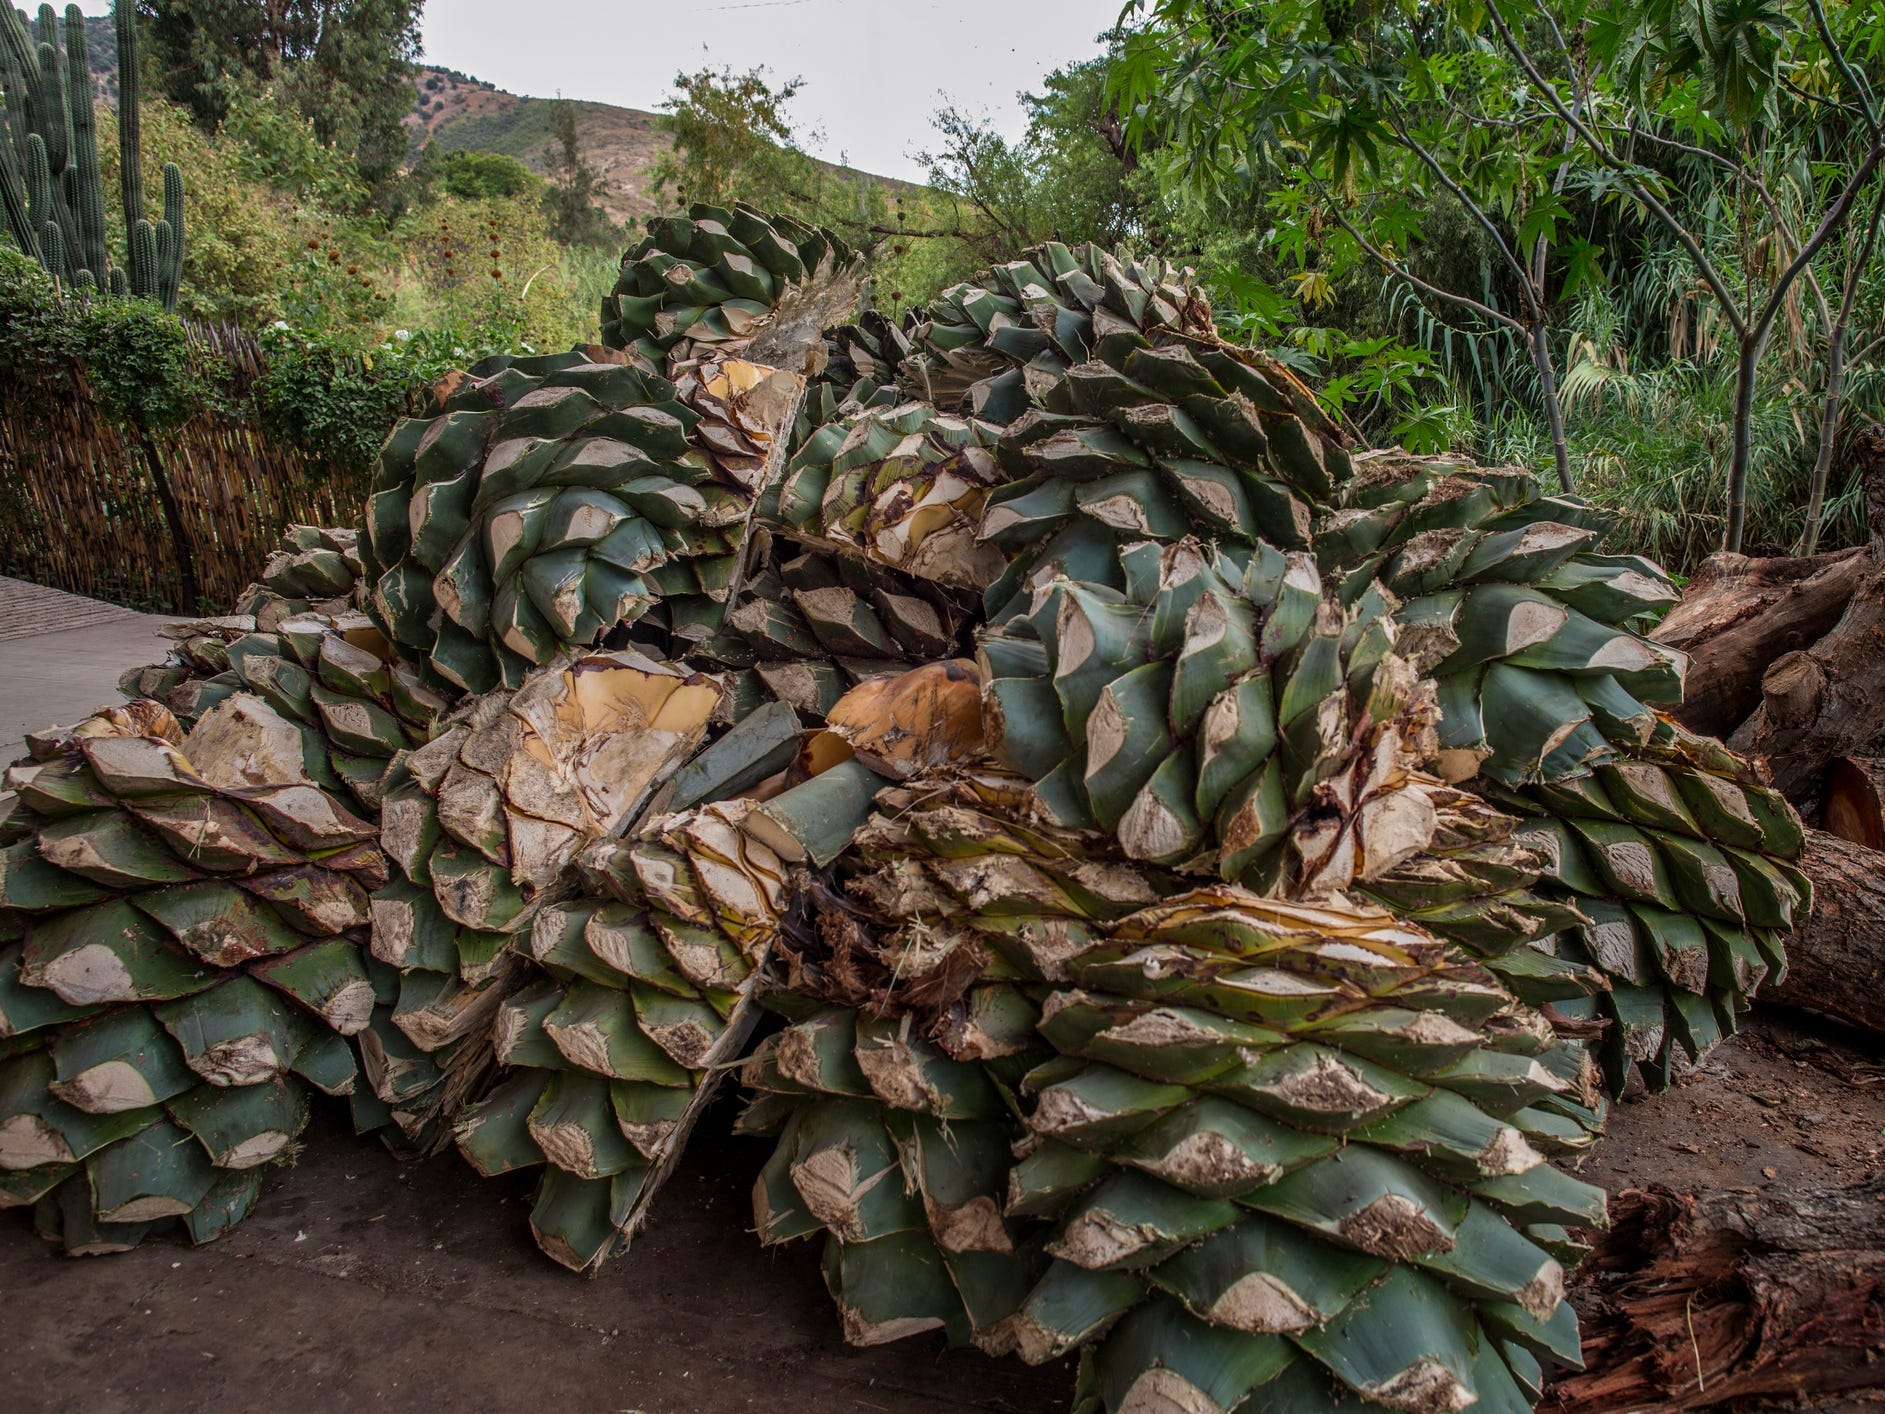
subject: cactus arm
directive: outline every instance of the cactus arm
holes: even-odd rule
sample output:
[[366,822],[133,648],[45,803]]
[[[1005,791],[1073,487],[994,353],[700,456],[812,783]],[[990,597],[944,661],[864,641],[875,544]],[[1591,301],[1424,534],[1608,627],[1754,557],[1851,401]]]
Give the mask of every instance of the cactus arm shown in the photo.
[[39,102],[37,108],[35,127],[46,144],[49,163],[55,173],[63,172],[69,159],[71,131],[65,87],[65,76],[56,45],[42,41],[37,48]]
[[154,243],[154,262],[152,270],[153,285],[141,293],[142,297],[152,299],[162,303],[164,299],[165,276],[169,266],[171,255],[172,231],[167,222],[161,219],[153,225]]
[[73,149],[70,202],[76,222],[78,241],[77,261],[81,268],[92,273],[96,282],[103,282],[109,262],[102,185],[96,141],[96,123],[83,14],[74,3],[66,8],[65,27],[68,101],[71,113]]
[[29,205],[25,173],[12,142],[0,138],[0,211],[4,214],[7,231],[28,256],[37,257],[38,245]]
[[178,301],[184,261],[185,224],[183,175],[176,163],[166,163],[164,170],[164,219],[162,225],[169,230],[168,259],[160,269],[160,296],[166,309],[174,312]]
[[23,154],[26,137],[31,131],[37,100],[37,54],[27,21],[21,12],[0,0],[0,83],[4,88],[7,99],[7,117],[17,160],[23,164]]
[[25,146],[25,180],[29,203],[30,219],[35,239],[42,241],[48,225],[53,224],[54,203],[52,176],[44,142],[38,133],[28,134]]
[[109,294],[118,297],[129,297],[130,293],[128,280],[125,269],[119,266],[112,266],[109,273]]
[[127,232],[133,231],[144,218],[144,207],[141,160],[140,71],[137,37],[135,0],[114,0],[113,9],[118,49],[119,83],[119,119],[121,188],[123,209]]
[[130,242],[131,263],[130,270],[130,290],[136,298],[157,298],[157,243],[155,227],[147,220],[140,220],[131,231]]
[[40,234],[40,257],[42,265],[57,281],[67,277],[65,244],[62,229],[56,222],[48,222]]

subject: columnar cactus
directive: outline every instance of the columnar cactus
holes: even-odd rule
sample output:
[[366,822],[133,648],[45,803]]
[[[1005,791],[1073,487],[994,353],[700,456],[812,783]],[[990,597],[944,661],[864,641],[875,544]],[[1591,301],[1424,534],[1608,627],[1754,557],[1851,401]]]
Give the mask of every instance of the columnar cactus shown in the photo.
[[23,11],[0,5],[0,89],[6,97],[7,122],[0,143],[0,214],[17,244],[57,279],[76,288],[154,300],[175,311],[183,267],[184,193],[181,170],[173,163],[164,166],[163,218],[152,224],[144,214],[135,4],[114,2],[119,61],[121,190],[127,235],[127,270],[111,264],[83,15],[75,4],[67,7],[62,32],[51,5],[40,6],[36,36]]

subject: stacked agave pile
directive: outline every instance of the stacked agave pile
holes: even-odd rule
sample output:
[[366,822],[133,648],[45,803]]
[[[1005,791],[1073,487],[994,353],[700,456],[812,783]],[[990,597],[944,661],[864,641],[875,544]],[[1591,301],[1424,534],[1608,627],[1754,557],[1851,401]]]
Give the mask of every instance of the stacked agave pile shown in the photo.
[[[1579,1359],[1561,1265],[1581,1254],[1569,1230],[1602,1221],[1603,1196],[1545,1162],[1588,1146],[1601,1127],[1600,1077],[1619,1090],[1634,1059],[1653,1086],[1729,1030],[1807,891],[1792,866],[1798,823],[1743,764],[1655,714],[1680,694],[1681,661],[1637,632],[1673,595],[1653,565],[1600,552],[1601,519],[1521,473],[1378,455],[1356,463],[1289,375],[1188,326],[1198,305],[1162,273],[1047,248],[955,292],[905,330],[899,388],[966,419],[955,447],[993,448],[999,474],[951,497],[1009,564],[988,587],[980,651],[990,752],[1021,778],[920,779],[860,838],[846,903],[820,916],[821,966],[796,959],[781,1008],[794,1023],[750,1062],[748,1131],[780,1136],[754,1197],[765,1241],[826,1233],[826,1273],[851,1338],[870,1343],[927,1329],[1034,1360],[1083,1349],[1083,1409],[1327,1408],[1348,1396],[1403,1409],[1530,1408],[1551,1365]],[[950,444],[925,434],[936,414],[879,405],[809,435],[780,496],[780,522],[876,560],[882,508],[927,505]],[[858,951],[881,959],[882,986],[858,990]],[[1557,1036],[1536,1005],[1598,1043]]]
[[[672,384],[629,363],[595,362],[576,354],[486,361],[444,398],[436,417],[402,421],[380,454],[361,553],[369,586],[368,611],[403,657],[422,664],[440,689],[456,694],[520,687],[526,675],[565,648],[591,645],[605,629],[641,618],[658,601],[672,601],[667,627],[683,639],[705,617],[699,636],[712,631],[734,584],[739,538],[751,501],[752,457],[770,449],[774,428],[789,425],[791,394],[754,396],[763,380],[721,370],[694,381],[698,410],[680,401]],[[710,452],[695,446],[703,415],[727,418]]]
[[346,790],[362,809],[376,817],[393,761],[426,741],[449,701],[426,685],[418,669],[395,658],[391,646],[365,615],[350,611],[335,617],[307,614],[278,620],[274,630],[261,630],[249,616],[181,624],[167,630],[177,645],[165,664],[130,670],[119,683],[127,697],[152,699],[166,705],[186,728],[231,696],[251,693],[302,730],[309,773],[323,787]]
[[0,861],[0,993],[0,1207],[32,1203],[39,1231],[75,1254],[124,1250],[152,1231],[181,1224],[193,1241],[207,1241],[241,1219],[257,1199],[260,1166],[287,1156],[308,1118],[309,1088],[340,1096],[355,1089],[356,1066],[346,1039],[366,1026],[374,995],[363,957],[368,892],[386,879],[375,828],[311,782],[303,767],[301,734],[256,698],[234,696],[185,735],[164,709],[148,700],[101,713],[72,730],[32,740],[32,756],[5,774],[16,799]]
[[[162,962],[179,890],[253,900],[257,878],[306,880],[267,905],[292,912],[345,876],[372,935],[336,910],[292,994],[320,1010],[314,977],[342,979],[359,1057],[355,1120],[411,1150],[456,1146],[484,1174],[541,1168],[532,1227],[558,1262],[590,1271],[633,1235],[715,1082],[745,1050],[743,1131],[777,1140],[754,1194],[763,1242],[824,1235],[826,1276],[853,1341],[929,1332],[1034,1361],[1080,1352],[1080,1410],[1527,1409],[1579,1345],[1562,1278],[1603,1198],[1549,1162],[1589,1146],[1633,1066],[1653,1087],[1732,1029],[1807,899],[1797,819],[1741,760],[1669,722],[1684,663],[1642,634],[1674,592],[1653,564],[1604,552],[1602,518],[1522,471],[1350,448],[1287,369],[1217,338],[1203,294],[1171,266],[1048,244],[957,287],[902,323],[856,313],[862,268],[834,237],[736,206],[653,222],[604,306],[604,348],[481,364],[387,442],[357,543],[363,620],[332,603],[352,581],[344,536],[296,532],[242,619],[189,626],[171,663],[126,681],[199,723],[186,754],[227,736],[320,801],[344,786],[380,823],[392,875],[361,895],[368,846],[276,833],[294,860],[228,883],[146,841],[187,827],[171,794],[275,829],[250,780],[148,788],[74,738],[47,742],[19,819],[0,924],[20,940],[0,995],[2,1134],[34,1159],[3,1191],[114,1223],[130,1212],[91,1161],[135,1131],[92,1124],[62,1066],[105,1053],[41,978],[81,942],[60,920],[105,907],[139,921],[126,975]],[[132,991],[107,1016],[154,1034],[183,996]],[[346,1062],[314,1081],[341,1090],[354,1065],[332,1022],[312,1056]],[[274,951],[235,980],[281,986]],[[762,1001],[784,1026],[750,1044]]]
[[641,812],[652,792],[700,742],[721,697],[718,684],[628,652],[591,654],[553,663],[515,692],[499,690],[462,704],[427,745],[405,757],[385,798],[382,838],[393,876],[372,898],[372,954],[397,974],[396,995],[378,1006],[360,1040],[364,1075],[407,1147],[428,1150],[450,1141],[449,1119],[483,1082],[493,1061],[491,1026],[499,1005],[513,988],[536,916],[565,884],[569,866],[585,845],[618,832]]
[[661,820],[633,841],[599,841],[578,858],[582,894],[538,913],[527,942],[535,980],[503,1002],[494,1026],[496,1060],[511,1069],[457,1125],[458,1150],[484,1176],[544,1166],[530,1216],[533,1233],[545,1252],[572,1270],[591,1270],[630,1240],[721,1072],[751,1032],[755,976],[785,906],[785,869],[777,855],[742,832],[743,809],[717,805]]
[[[1418,927],[1335,889],[1394,889],[1418,884],[1405,870],[1459,819],[1488,822],[1413,763],[1432,738],[1430,695],[1391,653],[1392,627],[1379,620],[1374,648],[1355,635],[1347,676],[1331,670],[1312,749],[1286,747],[1292,723],[1269,708],[1269,676],[1244,707],[1239,738],[1273,744],[1237,769],[1280,772],[1279,813],[1300,831],[1237,848],[1229,826],[1155,853],[1143,841],[1178,839],[1169,826],[1135,832],[1129,785],[1109,794],[1103,774],[1070,775],[1063,752],[1020,752],[1046,775],[917,777],[858,839],[869,864],[822,921],[820,947],[792,981],[797,990],[842,1003],[804,1018],[757,1053],[746,1079],[759,1095],[743,1127],[781,1137],[754,1194],[757,1226],[768,1242],[827,1233],[826,1271],[849,1333],[864,1343],[937,1328],[992,1352],[1048,1360],[1079,1348],[1092,1351],[1083,1385],[1109,1408],[1233,1409],[1261,1389],[1286,1407],[1326,1408],[1334,1380],[1376,1402],[1407,1409],[1526,1407],[1542,1388],[1542,1360],[1576,1360],[1575,1319],[1562,1301],[1566,1227],[1602,1221],[1603,1195],[1545,1163],[1586,1146],[1601,1127],[1595,1066],[1472,958]],[[1110,688],[1044,670],[987,684],[992,727],[1025,712],[1063,734],[1072,708],[1053,687],[1105,703]],[[1203,563],[1194,546],[1150,547],[1145,603],[1113,605],[1146,625],[1228,588],[1182,572]],[[1170,666],[1150,706],[1158,749],[1135,755],[1141,792],[1165,763],[1184,758],[1169,736]],[[857,963],[838,951],[880,958],[887,985],[848,994],[829,985]],[[1187,890],[1174,870],[1225,873],[1310,902],[1288,903],[1233,884]],[[1552,911],[1523,891],[1538,869],[1486,880],[1510,905]],[[1075,600],[1058,644],[1096,642]],[[1168,792],[1189,800],[1204,774],[1188,760]],[[1381,1348],[1383,1318],[1417,1335]],[[1340,617],[1323,625],[1339,670]],[[1024,638],[984,637],[985,658]]]
[[267,561],[259,580],[239,594],[235,612],[256,618],[257,627],[265,631],[276,629],[283,620],[312,613],[335,615],[360,607],[354,600],[364,570],[357,551],[358,532],[350,529],[326,529],[298,524],[287,527],[280,550]]
[[[577,855],[574,893],[542,908],[517,948],[531,979],[502,1002],[492,1031],[495,1059],[508,1069],[502,1080],[457,1126],[459,1150],[486,1176],[543,1166],[532,1210],[532,1231],[546,1254],[571,1269],[592,1270],[625,1246],[642,1223],[696,1120],[757,1023],[761,975],[792,895],[788,874],[795,865],[823,866],[848,846],[888,778],[865,764],[829,732],[809,751],[795,713],[778,704],[754,712],[674,775],[661,795],[680,810],[656,814],[629,837],[599,839]],[[770,779],[781,787],[761,801],[742,793]]]
[[753,348],[755,360],[799,371],[797,363],[766,355],[765,336],[792,325],[804,328],[795,338],[816,338],[826,327],[846,322],[854,312],[861,275],[858,256],[833,234],[781,215],[761,213],[741,203],[728,210],[698,203],[685,215],[650,220],[648,237],[624,256],[616,286],[602,304],[602,340],[610,348],[631,350],[653,367],[667,372],[698,358]]
[[[1017,673],[1006,639],[1051,636],[1010,622],[1036,612],[1043,591],[1148,602],[1132,576],[1126,546],[1200,536],[1234,567],[1303,551],[1315,561],[1297,570],[1301,590],[1339,606],[1346,637],[1385,617],[1402,661],[1434,686],[1440,749],[1426,767],[1457,787],[1432,839],[1381,899],[1477,952],[1526,1001],[1607,1024],[1599,1047],[1610,1088],[1620,1089],[1633,1063],[1659,1088],[1681,1054],[1696,1055],[1733,1028],[1750,986],[1779,964],[1778,940],[1806,899],[1806,880],[1786,862],[1801,841],[1787,804],[1719,747],[1694,740],[1654,710],[1680,699],[1682,659],[1639,631],[1675,598],[1666,575],[1639,557],[1603,553],[1604,517],[1574,499],[1545,495],[1531,473],[1385,452],[1355,457],[1288,371],[1211,338],[1200,298],[1171,272],[1047,246],[947,294],[932,315],[909,322],[902,381],[991,426],[1008,481],[988,494],[979,533],[1014,556],[987,594],[991,677],[1037,678],[992,689],[992,737],[1019,730],[1031,775],[1062,761],[1085,776],[1082,705],[1067,703],[1063,745],[1040,693],[1038,653]],[[1117,719],[1132,723],[1122,742],[1192,744],[1143,699],[1151,678],[1135,648],[1120,683],[1141,693]],[[1041,785],[1060,817],[1085,824],[1061,773]],[[1279,816],[1290,839],[1326,811],[1294,799]],[[1544,848],[1544,872],[1519,894],[1525,845]],[[1035,710],[1008,721],[1003,696],[1029,690]],[[1182,749],[1164,768],[1167,783],[1187,769]]]
[[1520,995],[1566,1014],[1609,1022],[1599,1048],[1608,1084],[1620,1091],[1633,1063],[1655,1089],[1666,1084],[1680,1053],[1694,1060],[1732,1031],[1755,985],[1784,966],[1780,941],[1810,897],[1807,880],[1788,860],[1802,848],[1799,822],[1784,799],[1720,744],[1696,737],[1653,710],[1681,699],[1683,658],[1635,631],[1677,597],[1667,577],[1648,560],[1600,552],[1604,519],[1577,501],[1545,495],[1529,473],[1475,469],[1456,460],[1370,454],[1317,535],[1317,552],[1346,597],[1380,584],[1397,597],[1404,653],[1435,681],[1442,712],[1438,769],[1450,780],[1474,784],[1523,823],[1514,837],[1544,861],[1543,892],[1577,910],[1569,925],[1535,933],[1499,967]]
[[734,694],[743,711],[764,701],[784,703],[813,718],[825,716],[854,685],[907,672],[915,665],[961,652],[972,611],[961,595],[886,570],[863,558],[804,545],[783,535],[769,535],[763,552],[755,545],[752,570],[719,632],[696,647],[695,656],[712,667],[734,671]]

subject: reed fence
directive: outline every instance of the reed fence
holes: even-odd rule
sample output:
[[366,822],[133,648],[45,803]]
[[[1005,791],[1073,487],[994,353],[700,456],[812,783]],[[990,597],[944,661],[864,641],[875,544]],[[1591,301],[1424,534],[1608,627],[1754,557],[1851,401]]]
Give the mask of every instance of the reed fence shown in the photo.
[[[49,372],[40,385],[0,400],[0,573],[152,612],[186,612],[176,545],[140,435],[120,428],[104,415],[80,368]],[[200,588],[200,613],[224,612],[255,576],[290,523],[350,524],[366,490],[364,475],[338,469],[308,449],[280,444],[265,435],[254,393],[267,370],[267,355],[252,337],[233,327],[188,323],[192,355],[221,393],[217,407],[203,409],[177,429],[150,437],[175,499],[179,524]]]

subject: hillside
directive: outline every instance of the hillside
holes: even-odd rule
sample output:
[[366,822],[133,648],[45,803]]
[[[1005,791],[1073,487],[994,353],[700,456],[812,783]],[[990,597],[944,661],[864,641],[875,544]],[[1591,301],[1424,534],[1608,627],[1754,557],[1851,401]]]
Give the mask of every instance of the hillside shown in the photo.
[[[415,75],[415,107],[406,122],[416,151],[430,140],[446,150],[484,150],[510,155],[540,174],[546,171],[545,154],[550,142],[551,100],[518,96],[454,70],[424,66]],[[586,157],[602,173],[607,189],[602,204],[615,221],[633,222],[665,205],[652,192],[651,170],[671,144],[655,113],[603,103],[575,100],[579,133]],[[872,178],[893,189],[911,185],[893,179]],[[869,174],[832,165],[831,170],[855,177]]]
[[[550,141],[551,101],[517,96],[455,71],[423,66],[415,76],[415,108],[406,121],[416,150],[430,140],[447,150],[485,150],[512,156],[540,174],[545,171],[545,153]],[[648,174],[670,141],[658,128],[655,113],[599,103],[576,101],[578,129],[587,158],[602,174],[608,188],[603,204],[613,219],[630,222],[656,209]]]

